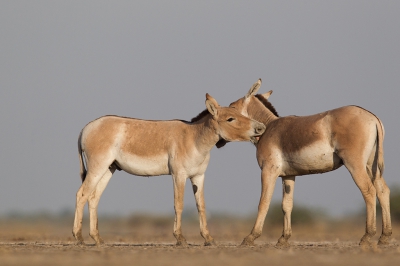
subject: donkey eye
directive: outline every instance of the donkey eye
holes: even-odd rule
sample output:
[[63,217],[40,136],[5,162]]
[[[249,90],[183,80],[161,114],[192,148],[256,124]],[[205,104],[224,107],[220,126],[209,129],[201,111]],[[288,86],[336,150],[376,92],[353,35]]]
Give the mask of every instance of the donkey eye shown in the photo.
[[229,117],[231,118],[227,119],[228,122],[231,122],[236,119],[232,117]]

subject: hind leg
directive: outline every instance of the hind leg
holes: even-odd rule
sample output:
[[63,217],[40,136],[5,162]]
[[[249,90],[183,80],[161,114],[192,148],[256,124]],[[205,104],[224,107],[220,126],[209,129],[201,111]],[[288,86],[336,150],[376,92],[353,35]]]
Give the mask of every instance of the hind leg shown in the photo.
[[284,226],[283,230],[282,235],[279,239],[276,245],[278,247],[287,247],[291,245],[288,242],[288,240],[291,236],[292,232],[291,225],[291,215],[293,207],[293,198],[294,190],[295,176],[289,176],[291,177],[286,177],[282,178],[283,182],[283,192],[282,205],[282,209],[284,216],[284,220],[283,224]]
[[[378,154],[377,144],[375,143],[369,158],[367,166],[367,170],[369,174],[374,186],[376,190],[376,194],[380,204],[382,212],[382,233],[379,240],[378,245],[385,245],[389,244],[389,240],[392,233],[392,230],[390,214],[390,191],[384,179],[382,174],[383,168],[383,154]],[[379,161],[382,163],[379,165]]]
[[106,171],[106,172],[100,180],[94,190],[90,195],[88,199],[89,212],[90,222],[90,232],[89,234],[96,243],[97,247],[98,246],[104,243],[103,239],[100,237],[98,227],[98,215],[97,211],[98,205],[100,198],[106,187],[108,183],[116,169],[113,165],[109,170]]
[[360,190],[366,204],[366,231],[363,237],[361,238],[360,245],[371,245],[371,239],[376,233],[376,190],[367,172],[365,165],[361,164],[355,166],[351,166],[345,163],[346,166],[350,172],[356,184]]
[[374,185],[376,189],[379,202],[381,206],[382,212],[382,233],[379,239],[378,244],[381,245],[385,245],[389,244],[389,240],[392,233],[391,219],[390,214],[390,191],[384,179],[383,180],[383,176],[378,176],[374,181]]
[[105,171],[99,173],[99,171],[95,172],[89,170],[84,181],[78,191],[76,195],[76,206],[74,222],[73,231],[72,230],[73,235],[77,241],[77,244],[80,245],[84,244],[82,233],[82,223],[83,213],[84,207],[90,195],[103,175]]

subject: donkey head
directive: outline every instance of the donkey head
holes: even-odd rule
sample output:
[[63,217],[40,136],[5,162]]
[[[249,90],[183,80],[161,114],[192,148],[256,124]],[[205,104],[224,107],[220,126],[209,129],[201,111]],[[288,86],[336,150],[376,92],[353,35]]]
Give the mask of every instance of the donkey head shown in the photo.
[[[269,98],[272,93],[272,90],[266,93],[262,94],[256,94],[259,89],[263,80],[259,79],[250,89],[245,96],[230,104],[229,107],[233,108],[245,116],[260,122],[266,125],[272,120],[279,116],[275,109],[267,99]],[[227,143],[222,140],[220,140],[216,145],[218,148],[223,146]],[[257,145],[258,139],[259,138],[255,138],[252,142]]]
[[[206,94],[206,106],[208,111],[212,116],[212,120],[216,131],[220,138],[226,141],[245,141],[250,140],[255,143],[257,137],[263,134],[265,130],[265,126],[261,123],[254,120],[246,117],[240,114],[239,111],[233,108],[219,106],[216,100],[208,94]],[[219,148],[219,145],[216,146]]]

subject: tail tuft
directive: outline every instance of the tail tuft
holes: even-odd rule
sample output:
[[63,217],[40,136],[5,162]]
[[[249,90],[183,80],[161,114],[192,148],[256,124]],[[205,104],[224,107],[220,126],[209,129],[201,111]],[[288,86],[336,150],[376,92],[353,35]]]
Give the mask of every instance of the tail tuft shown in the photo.
[[380,119],[378,117],[379,125],[377,125],[378,137],[378,167],[380,171],[381,176],[383,176],[384,168],[385,168],[384,163],[384,154],[383,147],[384,135],[385,133],[383,125]]
[[87,171],[84,164],[83,157],[83,152],[81,143],[82,135],[82,130],[81,132],[78,139],[78,148],[80,164],[80,174],[82,183],[84,182],[86,177]]

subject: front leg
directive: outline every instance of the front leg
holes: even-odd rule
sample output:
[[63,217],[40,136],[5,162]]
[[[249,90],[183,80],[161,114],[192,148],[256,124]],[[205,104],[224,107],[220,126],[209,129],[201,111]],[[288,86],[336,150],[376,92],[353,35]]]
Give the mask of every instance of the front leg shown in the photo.
[[186,240],[182,233],[181,228],[181,221],[182,213],[184,205],[184,193],[186,177],[185,177],[181,175],[173,175],[174,191],[174,207],[175,211],[174,230],[173,234],[175,237],[177,241],[176,245],[178,246],[187,247],[188,245]]
[[266,169],[266,167],[263,167],[261,175],[262,183],[262,191],[260,200],[258,208],[258,212],[256,221],[254,226],[250,234],[246,237],[244,239],[241,244],[243,246],[254,246],[254,240],[261,236],[264,223],[266,215],[268,211],[276,182],[277,176],[275,171],[271,171],[274,167],[272,164],[272,168]]
[[202,237],[203,237],[205,241],[204,245],[207,246],[215,246],[216,244],[214,240],[209,233],[207,226],[206,211],[206,209],[204,199],[204,174],[203,174],[191,178],[192,185],[198,211],[200,224],[200,233]]
[[292,232],[291,225],[291,215],[293,207],[293,196],[294,190],[295,176],[291,176],[289,177],[282,177],[283,182],[282,183],[283,188],[282,209],[284,216],[284,220],[283,224],[284,226],[283,230],[282,235],[279,239],[276,245],[278,247],[289,247],[290,245],[287,240],[291,237]]

